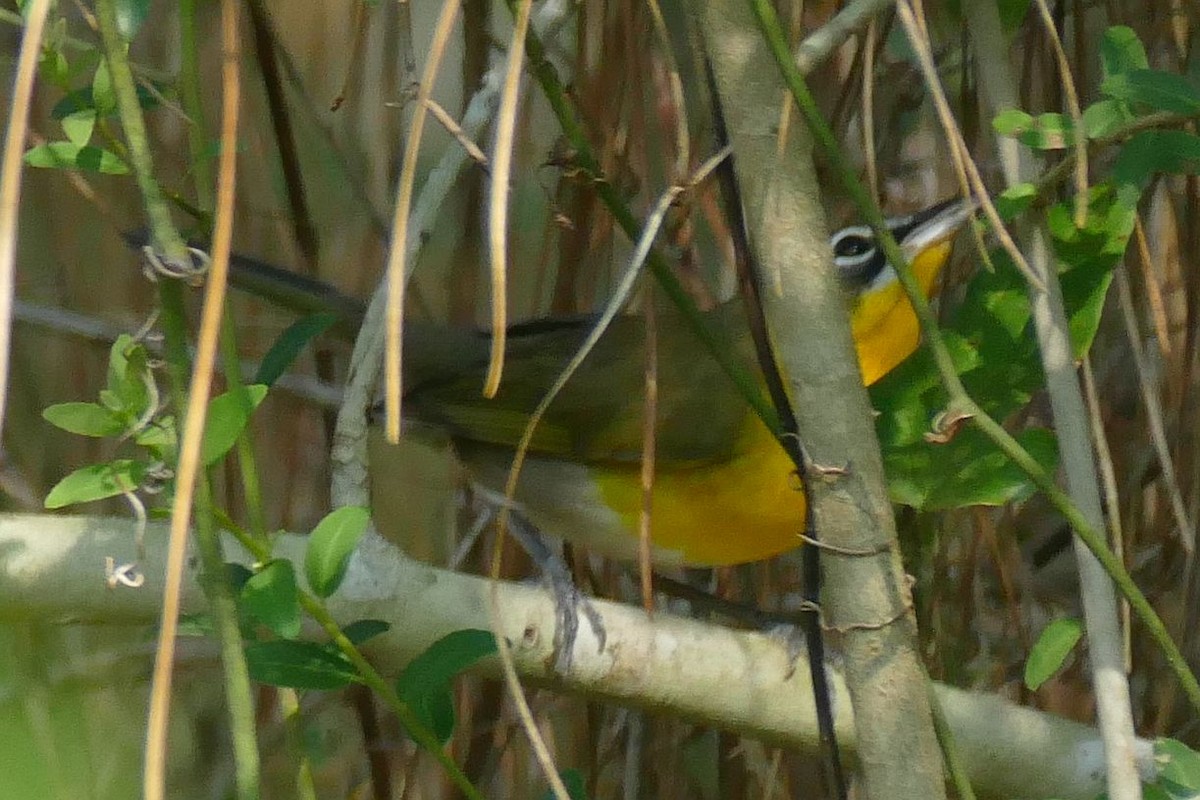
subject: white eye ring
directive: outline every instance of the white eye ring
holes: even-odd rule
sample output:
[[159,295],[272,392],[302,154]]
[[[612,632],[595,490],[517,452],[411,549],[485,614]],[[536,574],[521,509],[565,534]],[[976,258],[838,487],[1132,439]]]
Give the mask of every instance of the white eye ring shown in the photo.
[[873,233],[868,226],[857,225],[841,229],[831,237],[830,243],[833,251],[835,264],[839,267],[845,269],[852,269],[868,262],[874,257],[876,247]]

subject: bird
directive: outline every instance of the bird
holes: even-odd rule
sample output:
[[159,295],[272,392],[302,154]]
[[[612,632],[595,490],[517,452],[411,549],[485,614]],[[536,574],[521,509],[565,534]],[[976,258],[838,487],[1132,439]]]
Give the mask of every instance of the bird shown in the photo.
[[[657,568],[729,566],[766,559],[800,546],[807,502],[794,477],[795,465],[767,426],[758,418],[680,316],[662,312],[657,322],[658,395],[654,456],[655,470],[650,508],[651,561]],[[645,320],[627,315],[615,320],[548,408],[533,434],[512,499],[513,506],[535,529],[619,560],[636,560],[639,550],[639,517],[643,508],[642,470]],[[594,315],[543,318],[516,324],[507,330],[504,380],[494,399],[481,396],[491,339],[487,333],[418,322],[405,327],[403,412],[407,423],[448,436],[472,483],[492,497],[502,497],[517,445],[536,406],[592,329]],[[835,266],[847,295],[852,332],[864,385],[870,385],[892,370],[918,347],[921,333],[914,313],[871,228],[855,224],[835,232],[829,240]],[[927,297],[932,293],[958,230],[973,216],[974,203],[955,199],[886,220]],[[737,299],[704,312],[711,327],[746,364],[753,360],[753,341]]]

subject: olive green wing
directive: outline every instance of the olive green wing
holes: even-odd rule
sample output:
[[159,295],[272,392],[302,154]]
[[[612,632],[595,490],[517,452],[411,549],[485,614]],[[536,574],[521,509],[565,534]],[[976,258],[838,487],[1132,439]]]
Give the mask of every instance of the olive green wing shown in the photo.
[[[508,331],[504,373],[497,397],[489,400],[481,395],[490,341],[484,334],[442,331],[440,360],[409,379],[405,402],[406,415],[445,429],[452,437],[466,442],[515,448],[534,410],[589,334],[594,316],[516,324]],[[551,404],[531,439],[531,453],[583,462],[634,462],[641,458],[643,444],[645,344],[644,321],[637,317],[620,317],[615,320]],[[750,412],[719,367],[676,316],[663,314],[658,330],[659,392],[656,437],[656,461],[664,467],[709,463],[726,459],[734,452]],[[726,323],[725,316],[709,316],[731,348],[743,354],[747,348],[745,331]],[[413,358],[425,347],[406,338],[405,351]]]

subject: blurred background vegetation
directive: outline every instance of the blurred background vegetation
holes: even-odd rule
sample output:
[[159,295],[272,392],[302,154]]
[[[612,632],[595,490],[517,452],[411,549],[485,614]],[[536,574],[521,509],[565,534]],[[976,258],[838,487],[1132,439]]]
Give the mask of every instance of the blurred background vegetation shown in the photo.
[[[438,5],[330,1],[263,3],[243,18],[244,74],[235,249],[331,282],[348,294],[366,298],[379,280],[404,133]],[[1143,200],[1145,254],[1127,257],[1136,331],[1127,330],[1116,293],[1112,292],[1091,359],[1111,459],[1124,558],[1194,662],[1199,663],[1195,569],[1168,502],[1177,490],[1191,521],[1200,513],[1200,460],[1197,456],[1197,314],[1200,310],[1200,186],[1194,176],[1157,179]],[[156,296],[119,234],[144,224],[131,177],[28,168],[21,215],[18,310],[0,500],[8,510],[38,510],[48,488],[69,470],[107,456],[107,444],[64,434],[41,421],[47,404],[92,397],[103,384],[110,335],[142,327]],[[916,576],[925,656],[933,676],[1091,722],[1088,676],[1080,658],[1033,695],[1020,682],[1025,655],[1046,621],[1077,610],[1068,535],[1061,521],[1034,499],[1004,507],[899,513],[908,570]],[[150,629],[51,622],[0,626],[0,797],[125,798],[139,791],[145,700],[155,637]],[[712,122],[683,6],[663,2],[671,46],[655,29],[649,5],[625,0],[547,1],[536,13],[551,25],[544,35],[608,174],[638,212],[712,153]],[[534,709],[561,767],[579,769],[591,797],[716,798],[810,796],[821,785],[814,761],[681,721],[534,691]],[[542,95],[531,84],[523,91],[511,203],[511,319],[593,309],[604,299],[630,248],[571,163]],[[909,212],[958,192],[930,102],[902,31],[887,11],[816,70],[809,81],[849,153],[860,161],[888,212]],[[452,795],[437,771],[363,692],[306,695],[303,739],[322,797],[439,797]],[[308,530],[328,509],[328,438],[323,406],[304,396],[274,391],[253,424],[271,527]],[[468,168],[425,237],[411,300],[413,313],[467,325],[485,320],[489,301],[482,263],[484,170]],[[1111,24],[1133,27],[1156,68],[1197,77],[1198,7],[1188,0],[1052,3],[1084,104],[1098,97],[1100,35]],[[171,797],[206,798],[228,796],[231,776],[215,644],[190,638],[180,652],[171,739]],[[539,797],[542,783],[501,687],[470,678],[459,689],[461,717],[453,752],[489,797]],[[446,563],[460,525],[454,464],[444,453],[408,448],[400,459],[391,452],[382,502],[394,506],[392,534],[423,559]],[[141,77],[161,91],[162,104],[149,116],[158,176],[167,189],[191,197],[187,124],[177,100],[179,8],[155,1],[131,51]],[[1000,186],[991,121],[980,118],[976,60],[953,1],[925,4],[940,71],[973,154],[992,186]],[[734,286],[726,220],[711,188],[674,213],[666,238],[685,279],[703,303],[729,296]],[[504,5],[469,0],[434,96],[456,119],[506,45],[511,19]],[[1043,26],[1022,0],[999,0],[1028,112],[1060,110],[1063,88]],[[1200,741],[1158,659],[1135,635],[1129,648],[1139,733]],[[798,561],[787,555],[767,564],[720,570],[711,579],[719,595],[785,609],[797,599]],[[258,694],[269,797],[293,797],[292,765],[273,689]],[[244,358],[258,358],[292,318],[258,299],[232,297]],[[86,4],[58,5],[75,88],[87,85],[98,58]],[[219,102],[217,5],[197,2],[203,96],[211,132]],[[297,370],[336,384],[344,375],[348,347],[329,336]],[[1143,387],[1157,396],[1178,481],[1169,485],[1150,439]],[[59,137],[52,111],[65,92],[43,81],[30,124],[30,144]],[[624,570],[579,556],[573,561],[585,585],[629,597]],[[797,40],[829,19],[837,2],[780,2]],[[454,139],[430,124],[419,171],[426,174]],[[946,307],[976,261],[965,244],[947,278]],[[21,32],[7,8],[0,46],[10,72]],[[848,204],[831,188],[825,199],[832,226],[851,221]],[[295,149],[283,158],[277,133],[281,108],[294,132]],[[238,482],[228,475],[217,499],[227,509],[239,508]],[[303,206],[289,199],[289,158],[300,168]],[[685,107],[680,109],[669,89],[673,61],[683,80]],[[1011,426],[1049,418],[1037,398]],[[1143,349],[1151,370],[1140,376],[1131,366],[1131,346]],[[479,546],[465,568],[486,569],[487,546]],[[506,557],[512,576],[524,574],[521,555]],[[679,133],[690,147],[680,172]]]

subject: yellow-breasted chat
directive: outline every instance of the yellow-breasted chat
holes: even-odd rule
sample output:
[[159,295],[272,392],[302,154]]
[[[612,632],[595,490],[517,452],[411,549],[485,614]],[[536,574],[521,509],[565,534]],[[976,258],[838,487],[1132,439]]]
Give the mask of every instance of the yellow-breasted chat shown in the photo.
[[[684,322],[666,312],[659,316],[657,348],[659,398],[656,418],[655,473],[651,510],[652,559],[657,565],[719,566],[761,560],[798,546],[806,504],[794,481],[792,462]],[[638,519],[642,509],[641,464],[643,442],[644,320],[618,317],[556,398],[536,429],[513,498],[519,511],[538,529],[617,558],[636,558]],[[508,331],[505,376],[495,399],[480,396],[490,341],[485,334],[425,325],[412,325],[405,333],[405,417],[446,432],[474,482],[494,494],[502,493],[517,444],[535,407],[591,330],[592,317],[546,318],[516,325]],[[831,248],[848,296],[853,334],[864,382],[869,386],[916,350],[920,333],[913,311],[869,228],[853,225],[832,235]],[[887,222],[928,295],[950,254],[952,238],[975,209],[970,202],[952,201]],[[748,364],[754,358],[751,337],[736,300],[706,311],[711,325]]]

